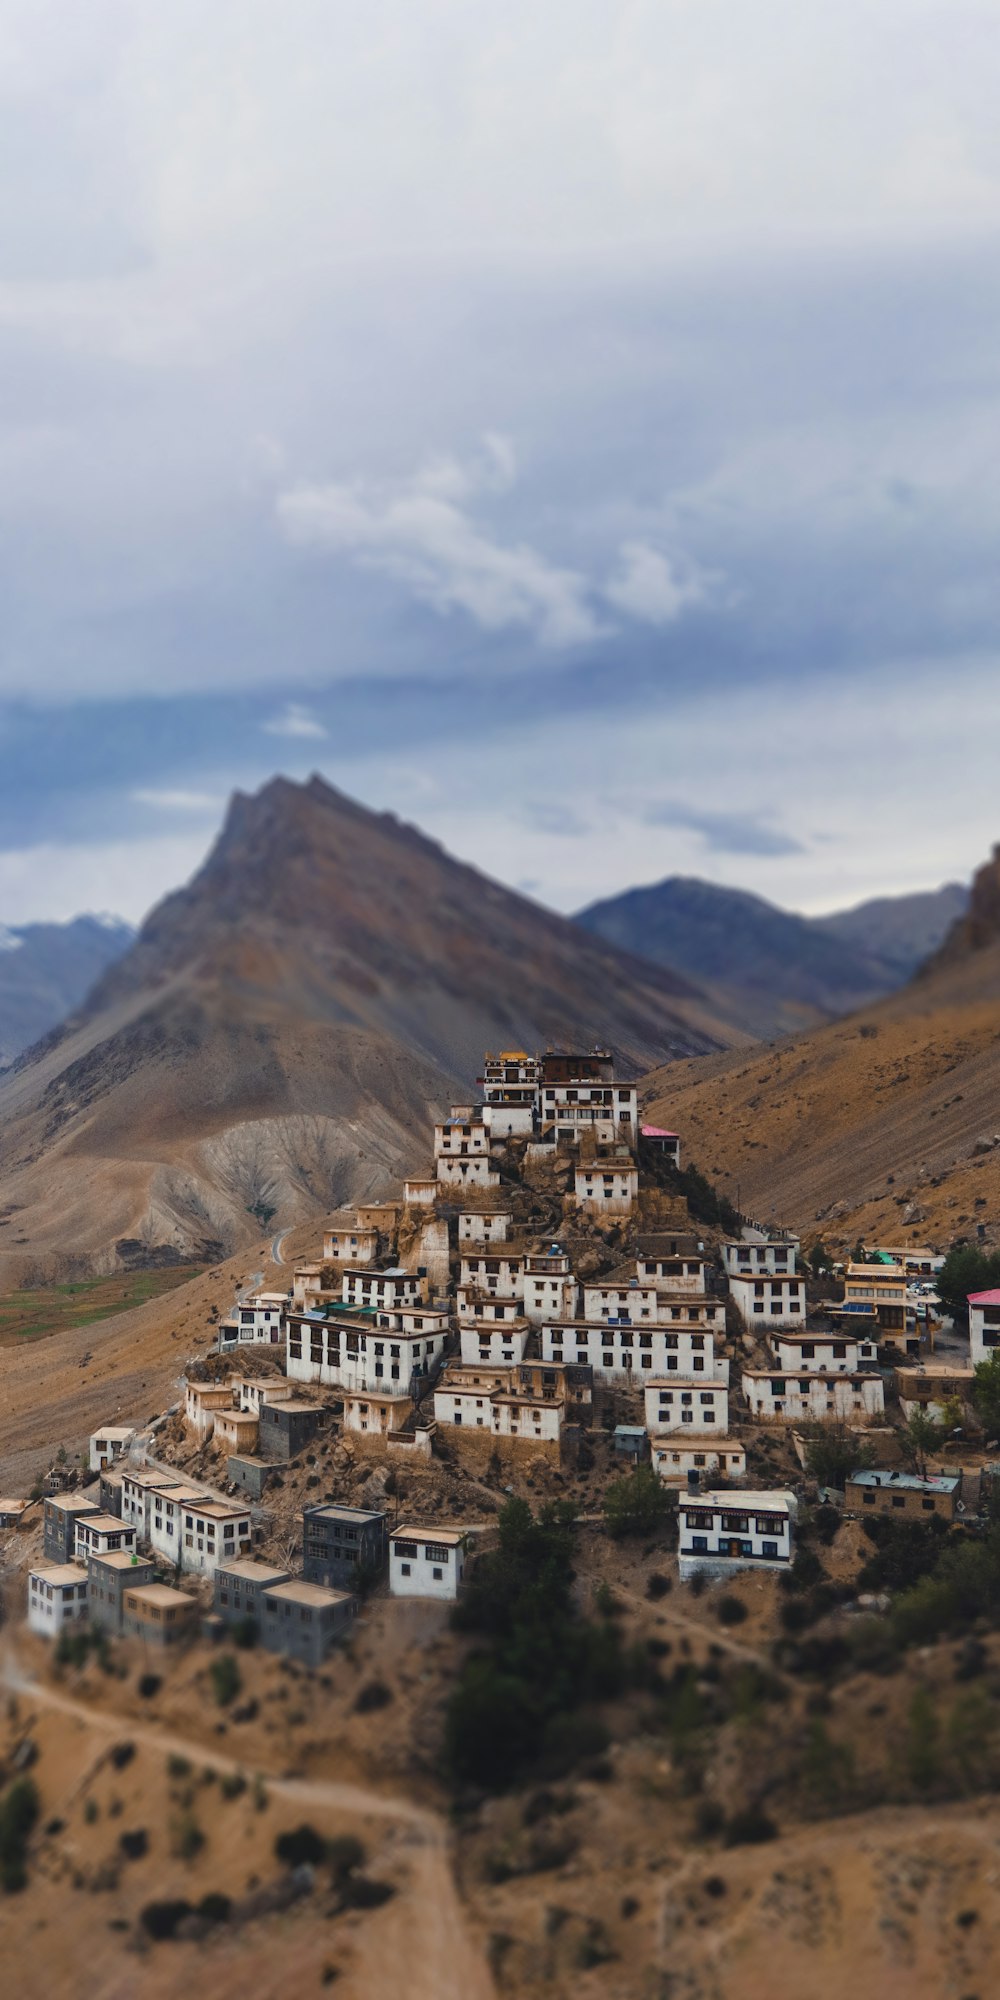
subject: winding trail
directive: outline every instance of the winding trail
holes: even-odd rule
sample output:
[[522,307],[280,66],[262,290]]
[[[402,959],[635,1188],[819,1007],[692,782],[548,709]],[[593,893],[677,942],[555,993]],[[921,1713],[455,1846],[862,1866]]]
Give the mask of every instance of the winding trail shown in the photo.
[[[303,1810],[345,1812],[402,1826],[407,1830],[407,1919],[413,1950],[407,1965],[386,1966],[385,1973],[395,1972],[395,1984],[415,2000],[495,2000],[495,1989],[483,1957],[471,1936],[451,1868],[446,1824],[441,1815],[400,1795],[383,1793],[352,1781],[282,1777],[261,1769],[269,1794]],[[248,1761],[234,1758],[196,1740],[96,1708],[41,1683],[24,1673],[8,1646],[0,1660],[0,1685],[38,1707],[51,1709],[79,1721],[98,1735],[131,1741],[162,1756],[180,1755],[223,1774],[245,1773]]]

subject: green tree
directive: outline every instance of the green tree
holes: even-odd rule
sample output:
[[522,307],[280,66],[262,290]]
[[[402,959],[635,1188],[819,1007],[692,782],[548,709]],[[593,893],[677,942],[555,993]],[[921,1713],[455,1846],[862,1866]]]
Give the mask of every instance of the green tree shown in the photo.
[[608,1533],[615,1539],[630,1535],[650,1535],[658,1529],[672,1508],[672,1499],[653,1469],[647,1465],[638,1465],[628,1474],[611,1483],[606,1492],[604,1505],[605,1521]]
[[26,1777],[14,1781],[0,1803],[0,1885],[6,1893],[14,1893],[24,1888],[27,1880],[26,1862],[28,1842],[40,1810],[38,1792],[32,1779]]
[[928,1456],[941,1441],[942,1432],[939,1423],[923,1408],[913,1412],[899,1433],[899,1442],[906,1461],[921,1478],[926,1477]]
[[860,1438],[845,1425],[817,1423],[807,1433],[805,1449],[805,1468],[818,1485],[841,1490],[852,1472],[869,1468],[873,1461],[872,1446]]
[[818,1278],[832,1271],[834,1262],[821,1239],[817,1239],[808,1254],[808,1261],[814,1276]]
[[956,1245],[949,1252],[936,1280],[936,1288],[943,1310],[963,1326],[968,1324],[968,1298],[970,1294],[1000,1286],[1000,1251],[986,1252],[971,1244]]
[[220,1706],[228,1706],[236,1697],[242,1688],[242,1679],[236,1657],[229,1653],[225,1653],[212,1660],[209,1671],[216,1700]]
[[989,1358],[975,1367],[971,1393],[973,1406],[989,1437],[1000,1436],[1000,1347],[990,1353]]

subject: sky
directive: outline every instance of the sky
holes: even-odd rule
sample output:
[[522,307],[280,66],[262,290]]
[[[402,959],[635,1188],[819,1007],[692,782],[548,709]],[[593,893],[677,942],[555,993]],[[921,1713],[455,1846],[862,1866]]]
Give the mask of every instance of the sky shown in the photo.
[[0,1],[0,922],[113,910],[133,920],[199,866],[235,789],[318,771],[357,798],[419,824],[461,856],[563,911],[675,872],[736,884],[808,912],[967,877],[1000,835],[1000,255],[1000,9],[987,0],[504,0],[211,0]]

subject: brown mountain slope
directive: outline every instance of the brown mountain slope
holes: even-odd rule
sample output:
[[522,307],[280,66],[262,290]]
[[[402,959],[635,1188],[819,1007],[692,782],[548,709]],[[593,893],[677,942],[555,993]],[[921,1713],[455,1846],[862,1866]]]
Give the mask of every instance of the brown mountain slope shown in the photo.
[[217,846],[196,878],[153,911],[133,948],[101,981],[82,1012],[56,1037],[32,1051],[0,1082],[0,1269],[20,1277],[27,1259],[40,1275],[52,1274],[69,1251],[105,1268],[122,1238],[201,1255],[228,1253],[259,1232],[258,1216],[274,1211],[276,1226],[344,1200],[380,1193],[426,1149],[427,1123],[452,1091],[468,1091],[486,1046],[606,1041],[632,1069],[730,1041],[695,988],[663,969],[632,960],[451,858],[417,831],[364,810],[315,778],[303,787],[276,779],[254,798],[235,797]]
[[991,868],[978,877],[969,916],[960,919],[942,950],[911,985],[862,1014],[756,1053],[722,1055],[656,1073],[648,1079],[650,1115],[684,1133],[687,1152],[747,1213],[797,1224],[804,1233],[851,1243],[859,1233],[894,1241],[942,1243],[982,1222],[991,1242],[1000,1237],[1000,1052],[1000,925],[990,930],[989,903],[995,888]]

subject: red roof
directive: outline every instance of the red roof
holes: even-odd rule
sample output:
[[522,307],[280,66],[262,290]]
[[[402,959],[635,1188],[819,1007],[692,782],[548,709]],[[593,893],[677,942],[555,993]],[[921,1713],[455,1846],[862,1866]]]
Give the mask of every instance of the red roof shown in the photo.
[[676,1139],[679,1135],[651,1125],[643,1125],[641,1129],[643,1137],[660,1137]]
[[991,1289],[968,1296],[968,1303],[974,1305],[1000,1305],[1000,1289]]

